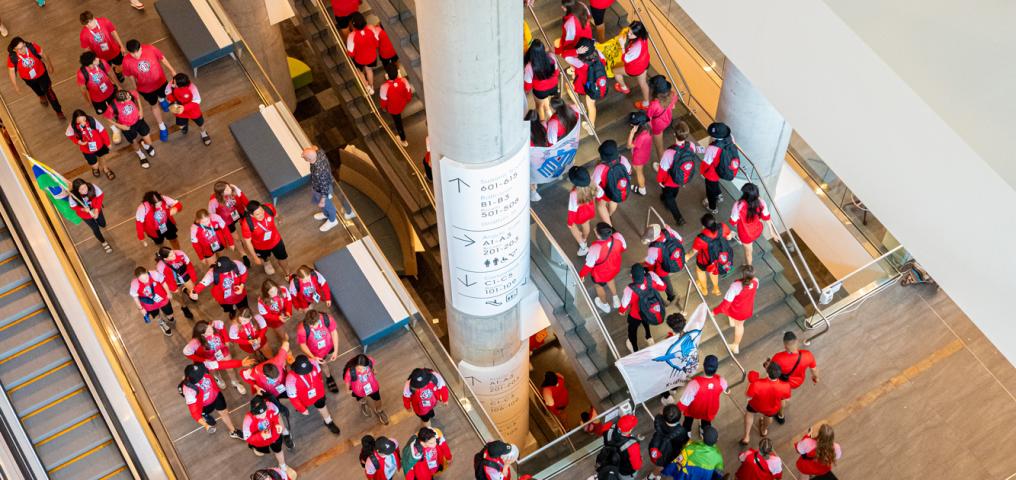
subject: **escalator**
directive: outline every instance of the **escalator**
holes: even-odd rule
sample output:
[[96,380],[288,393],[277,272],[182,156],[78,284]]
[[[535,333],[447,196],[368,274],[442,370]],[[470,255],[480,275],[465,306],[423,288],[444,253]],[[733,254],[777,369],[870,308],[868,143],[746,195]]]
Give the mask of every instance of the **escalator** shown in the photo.
[[31,273],[10,225],[0,217],[0,345],[0,385],[48,478],[66,480],[132,479],[132,473],[75,359],[72,355],[59,324],[52,314]]

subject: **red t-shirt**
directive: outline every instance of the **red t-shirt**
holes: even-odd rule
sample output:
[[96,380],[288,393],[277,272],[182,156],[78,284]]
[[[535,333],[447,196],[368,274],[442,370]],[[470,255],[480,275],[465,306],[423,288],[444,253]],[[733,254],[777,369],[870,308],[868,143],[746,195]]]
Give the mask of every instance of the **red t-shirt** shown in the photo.
[[751,371],[748,375],[749,385],[745,395],[750,398],[748,404],[758,413],[769,416],[774,416],[779,412],[782,400],[791,398],[791,388],[787,383],[776,380],[771,380],[767,377],[762,379],[757,371]]
[[96,20],[98,24],[97,28],[93,30],[87,26],[83,26],[79,35],[81,48],[90,50],[96,54],[100,59],[108,61],[118,56],[121,52],[121,47],[111,34],[116,30],[115,26],[106,17],[98,17]]
[[[110,66],[105,60],[100,60],[100,66],[96,67],[86,67],[77,71],[77,84],[85,86],[89,94],[91,101],[97,103],[104,101],[108,98],[116,91],[113,83],[109,76]],[[83,70],[89,76],[86,80]]]
[[[32,43],[32,47],[40,56],[34,55],[30,49],[23,55],[15,50],[14,57],[17,62],[17,72],[22,79],[29,80],[37,79],[46,73],[46,68],[41,58],[43,52],[41,48],[38,44]],[[15,68],[15,64],[12,61],[9,55],[7,63],[8,68]]]
[[812,353],[807,350],[799,350],[799,353],[780,352],[773,356],[772,361],[778,364],[784,374],[789,376],[788,382],[791,388],[795,389],[801,386],[805,380],[806,371],[817,366],[816,361]]
[[259,221],[252,217],[241,221],[241,230],[242,238],[251,240],[254,249],[264,251],[273,249],[281,240],[281,236],[278,230],[274,214],[275,210],[269,203],[262,206],[265,214],[263,219]]
[[388,113],[394,115],[398,115],[402,113],[412,98],[412,92],[407,81],[401,77],[395,79],[387,80],[381,87],[379,92],[380,106]]
[[333,12],[336,17],[346,17],[359,10],[361,2],[361,0],[331,0]]
[[144,93],[152,93],[160,90],[167,81],[161,62],[164,57],[161,51],[151,45],[142,45],[140,49],[140,55],[138,59],[129,54],[125,55],[122,66],[124,75],[134,77],[137,83],[137,91]]

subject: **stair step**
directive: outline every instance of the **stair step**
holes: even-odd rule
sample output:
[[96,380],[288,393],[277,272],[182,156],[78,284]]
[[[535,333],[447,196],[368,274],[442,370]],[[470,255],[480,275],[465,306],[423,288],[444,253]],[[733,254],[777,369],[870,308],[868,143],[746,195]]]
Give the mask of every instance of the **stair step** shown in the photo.
[[60,403],[60,407],[51,409],[44,414],[39,414],[23,420],[26,431],[38,449],[83,426],[94,418],[99,418],[100,414],[90,396],[84,395],[75,395]]
[[4,363],[0,365],[0,381],[8,391],[17,388],[23,384],[67,362],[73,362],[72,358],[65,346],[54,342],[52,348],[39,349],[31,355],[23,355]]
[[52,319],[46,311],[37,311],[38,313],[24,317],[5,326],[0,331],[0,363],[10,357],[59,333]]
[[[8,391],[12,403],[19,416],[24,416],[43,408],[49,407],[49,413],[67,410],[62,405],[77,405],[79,398],[68,395],[85,386],[84,382],[75,366],[71,365],[51,369],[48,373],[32,382],[23,384],[16,390]],[[87,402],[84,402],[94,409],[94,404],[89,396],[85,395]],[[37,415],[30,418],[34,419],[51,415]],[[53,410],[53,404],[59,404],[59,408]]]
[[101,417],[97,417],[57,438],[38,447],[37,451],[44,466],[48,471],[66,464],[63,468],[80,468],[92,455],[77,459],[86,453],[112,440],[106,425]]
[[31,275],[28,270],[23,260],[20,256],[14,256],[0,262],[0,294],[10,291],[17,287],[32,281]]
[[53,480],[91,480],[102,479],[109,475],[119,475],[118,469],[125,467],[122,455],[115,443],[111,443],[91,453],[86,457],[58,471],[50,472],[49,476]]
[[0,296],[0,329],[35,311],[45,308],[45,304],[37,289],[33,284],[16,288]]
[[0,231],[0,261],[19,255],[16,244],[11,236],[11,232],[6,228]]

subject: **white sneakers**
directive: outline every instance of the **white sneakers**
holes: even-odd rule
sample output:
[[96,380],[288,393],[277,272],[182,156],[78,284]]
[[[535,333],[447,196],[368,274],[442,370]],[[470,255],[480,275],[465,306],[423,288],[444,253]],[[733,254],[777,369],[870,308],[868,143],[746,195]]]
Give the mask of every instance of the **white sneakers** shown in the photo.
[[539,202],[542,198],[542,196],[535,190],[531,190],[530,193],[530,199],[532,203]]
[[326,219],[327,217],[324,213],[320,212],[317,213],[313,215],[313,217],[315,220],[322,221]]
[[350,220],[355,219],[356,215],[355,211],[349,210],[351,211],[344,212],[344,217],[346,220]]
[[263,264],[264,270],[267,275],[273,275],[275,272],[275,270],[271,263],[268,259],[264,259]]
[[647,190],[646,187],[638,187],[637,190],[638,194],[642,196],[644,196],[647,194]]
[[651,337],[645,339],[648,345],[654,345],[655,343],[655,339]]
[[594,303],[597,308],[601,310],[604,314],[610,313],[611,309],[610,305],[601,301],[598,297],[594,297]]
[[739,345],[737,344],[728,344],[728,346],[733,354],[739,354]]
[[584,243],[581,243],[577,252],[578,256],[582,257],[587,255],[589,250],[588,249],[588,245]]
[[612,299],[613,307],[614,308],[616,309],[620,308],[621,303],[619,297],[615,294]]
[[240,395],[245,395],[247,391],[243,384],[240,382],[236,381],[232,381],[232,385],[237,391]]
[[323,223],[319,229],[322,232],[326,232],[337,226],[339,223],[337,219],[336,220],[328,221],[327,220],[324,224]]

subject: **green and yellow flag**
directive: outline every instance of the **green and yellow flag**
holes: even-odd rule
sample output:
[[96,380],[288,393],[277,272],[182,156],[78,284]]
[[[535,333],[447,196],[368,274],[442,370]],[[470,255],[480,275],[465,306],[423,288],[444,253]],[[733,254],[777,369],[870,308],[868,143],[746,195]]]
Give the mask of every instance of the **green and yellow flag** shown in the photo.
[[69,222],[76,225],[81,223],[81,219],[72,208],[70,203],[71,197],[69,182],[64,177],[48,166],[30,157],[28,157],[37,186],[46,193],[56,210]]

